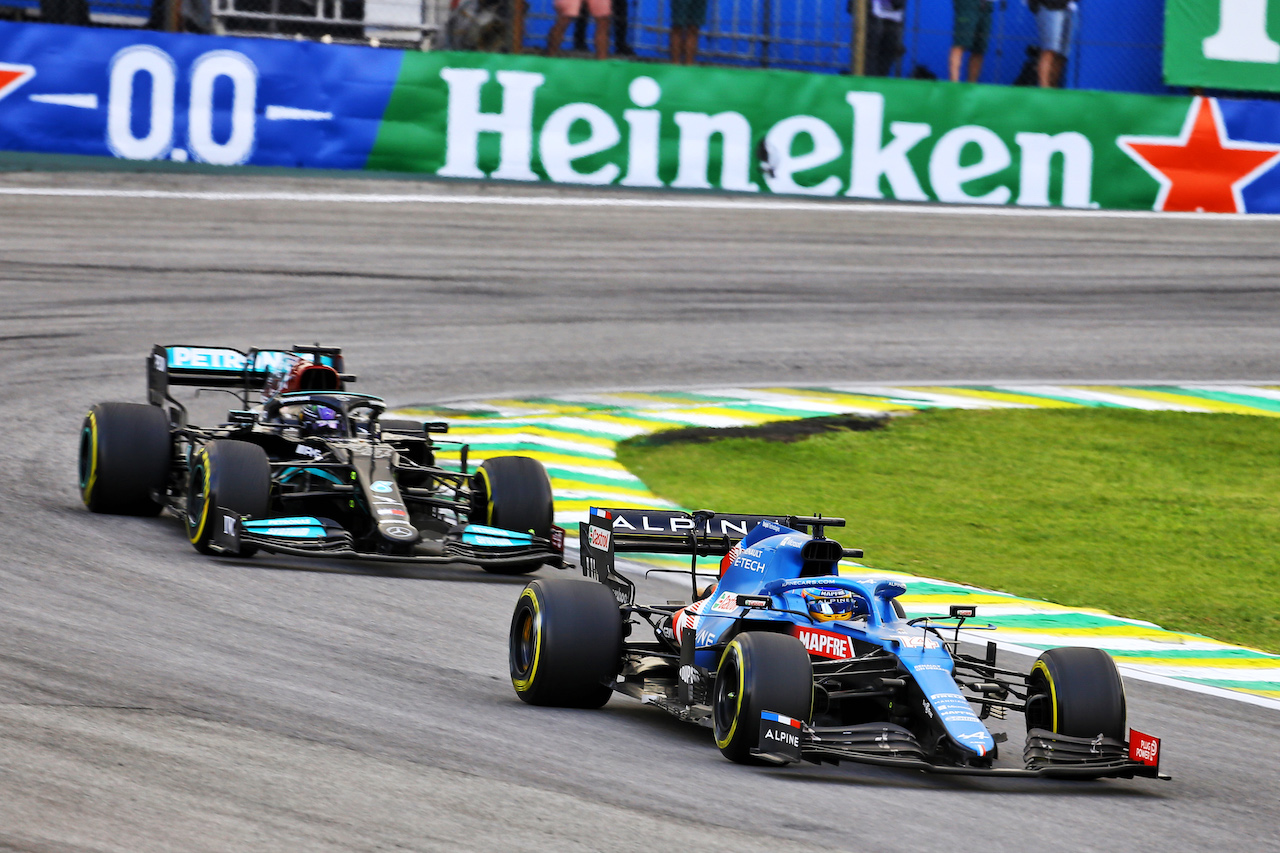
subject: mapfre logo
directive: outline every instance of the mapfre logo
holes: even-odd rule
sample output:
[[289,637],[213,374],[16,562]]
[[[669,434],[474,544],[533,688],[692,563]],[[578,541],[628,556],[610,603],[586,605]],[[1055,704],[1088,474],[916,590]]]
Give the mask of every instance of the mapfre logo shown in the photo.
[[601,550],[608,550],[610,545],[611,531],[607,529],[597,527],[593,525],[589,527],[588,536],[589,543],[591,547]]
[[849,659],[854,657],[852,643],[848,637],[837,633],[809,628],[801,626],[794,626],[792,632],[805,646],[808,651],[812,654],[833,659]]

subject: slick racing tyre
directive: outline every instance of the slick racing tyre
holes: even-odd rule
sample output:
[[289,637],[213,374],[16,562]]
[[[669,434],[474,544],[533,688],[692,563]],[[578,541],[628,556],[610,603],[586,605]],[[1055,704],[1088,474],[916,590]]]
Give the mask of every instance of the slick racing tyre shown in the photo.
[[1126,703],[1122,679],[1110,655],[1102,650],[1090,648],[1054,648],[1042,653],[1033,666],[1027,680],[1029,690],[1025,716],[1028,730],[1038,728],[1072,737],[1092,738],[1100,735],[1122,741],[1126,735]]
[[522,532],[530,532],[542,538],[549,538],[554,514],[553,498],[550,480],[542,464],[532,458],[517,456],[504,456],[489,459],[482,463],[473,478],[471,522]]
[[749,752],[759,743],[761,711],[771,711],[806,722],[811,718],[813,699],[813,675],[808,651],[798,639],[784,634],[749,632],[740,635],[730,642],[722,656],[716,677],[713,702],[713,723],[717,745],[725,756],[737,764],[766,763]]
[[607,702],[612,692],[611,685],[621,668],[623,645],[622,615],[609,587],[594,582],[562,580],[535,580],[525,587],[517,603],[511,624],[509,642],[509,664],[512,683],[518,696],[528,704],[560,707],[599,708]]
[[85,417],[82,428],[78,463],[80,491],[83,502],[93,512],[126,515],[155,516],[162,508],[171,462],[171,447],[168,418],[161,408],[145,404],[109,402],[94,405]]
[[[549,540],[554,517],[554,507],[551,483],[543,464],[531,458],[518,456],[504,456],[489,459],[482,463],[472,480],[472,506],[469,518],[471,522],[534,535]],[[524,574],[541,566],[541,560],[528,563],[486,568],[490,572],[508,574]]]
[[[188,538],[198,551],[207,554],[215,553],[210,546],[217,520],[216,507],[223,507],[243,516],[262,518],[267,514],[271,484],[271,471],[267,455],[261,447],[244,441],[220,439],[211,441],[198,450],[192,460],[188,487],[186,519]],[[251,556],[257,549],[247,545],[241,549],[240,556]]]

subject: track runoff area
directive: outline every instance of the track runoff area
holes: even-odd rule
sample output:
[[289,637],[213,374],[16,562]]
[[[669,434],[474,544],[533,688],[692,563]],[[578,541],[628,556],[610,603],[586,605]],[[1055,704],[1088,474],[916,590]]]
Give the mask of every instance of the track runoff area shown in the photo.
[[[403,409],[400,415],[450,422],[450,436],[470,444],[469,466],[488,457],[516,452],[538,458],[548,468],[556,498],[556,521],[573,536],[592,505],[674,508],[616,461],[615,447],[620,440],[671,427],[738,427],[789,419],[851,413],[873,415],[933,408],[1060,408],[1103,407],[1280,417],[1280,386],[1208,384],[1164,386],[1057,385],[1041,384],[894,387],[850,384],[807,388],[720,388],[692,391],[568,394],[556,397],[468,400]],[[950,604],[977,604],[981,621],[995,627],[967,637],[976,642],[993,640],[1005,650],[1032,655],[1056,646],[1081,645],[1102,648],[1111,653],[1126,676],[1280,710],[1280,656],[1198,635],[1169,631],[1149,622],[1117,617],[1099,610],[1074,608],[928,578],[875,570],[875,575],[899,577],[908,583],[908,593],[900,598],[909,616],[945,615]],[[869,567],[845,560],[840,566],[843,574],[866,573]],[[675,567],[675,558],[651,557],[650,563]]]
[[[0,197],[13,196],[193,200],[213,202],[291,202],[305,204],[404,205],[486,205],[516,207],[577,207],[606,208],[789,211],[882,215],[893,213],[950,216],[981,216],[1027,218],[1158,219],[1214,222],[1235,221],[1280,221],[1280,214],[1245,214],[1024,207],[925,203],[853,202],[842,200],[805,201],[781,198],[732,198],[721,195],[659,195],[640,192],[618,195],[579,194],[573,187],[558,186],[552,195],[543,187],[504,187],[510,194],[473,193],[468,182],[459,182],[457,190],[444,189],[450,185],[432,184],[442,191],[423,193],[377,193],[270,190],[219,190],[133,189],[114,187],[29,186],[0,186]],[[355,175],[341,177],[347,181]]]

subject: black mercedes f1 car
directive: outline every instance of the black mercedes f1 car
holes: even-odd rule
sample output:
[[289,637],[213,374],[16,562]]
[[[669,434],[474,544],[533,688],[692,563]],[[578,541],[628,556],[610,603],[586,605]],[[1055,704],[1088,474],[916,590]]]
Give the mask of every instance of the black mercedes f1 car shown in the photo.
[[[437,438],[448,425],[383,419],[386,405],[381,398],[348,390],[355,377],[345,372],[341,349],[316,345],[269,351],[191,346],[155,346],[147,362],[148,404],[110,402],[93,405],[83,422],[79,454],[79,483],[83,502],[94,512],[150,516],[169,508],[184,520],[189,541],[202,553],[249,556],[258,551],[299,556],[428,563],[468,563],[496,573],[525,573],[545,564],[562,565],[564,531],[555,526],[551,483],[541,462],[521,455],[490,458],[469,472],[467,445]],[[240,403],[218,427],[189,424],[187,407],[172,396],[171,385],[230,391]],[[436,453],[446,443],[459,453],[455,470],[436,464]]]
[[[948,774],[1077,778],[1168,777],[1159,770],[1160,740],[1127,727],[1124,684],[1109,654],[1094,648],[1049,648],[1025,671],[999,666],[994,642],[980,655],[961,652],[958,629],[976,615],[973,607],[951,606],[949,617],[907,619],[897,599],[907,587],[894,578],[839,575],[838,561],[863,555],[823,535],[826,528],[844,526],[842,518],[764,516],[596,507],[581,528],[581,571],[591,582],[544,578],[529,583],[516,603],[509,635],[510,676],[517,695],[528,704],[600,708],[615,691],[712,729],[720,752],[737,763],[858,762]],[[633,582],[615,569],[616,552],[676,553],[690,557],[691,601],[638,605]],[[1027,735],[1019,766],[995,766],[999,745],[1007,733],[989,731],[983,721],[1012,712],[1025,716]],[[711,590],[698,590],[698,557],[719,558]]]

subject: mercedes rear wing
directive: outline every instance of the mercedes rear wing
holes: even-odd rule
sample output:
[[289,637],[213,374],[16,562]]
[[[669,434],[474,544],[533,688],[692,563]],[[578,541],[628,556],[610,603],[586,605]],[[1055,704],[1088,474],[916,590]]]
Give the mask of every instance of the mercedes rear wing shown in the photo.
[[166,401],[182,407],[169,396],[169,386],[193,386],[202,388],[235,389],[240,392],[243,405],[248,406],[248,395],[250,391],[263,389],[270,376],[286,372],[298,358],[333,368],[346,383],[355,381],[355,376],[343,374],[344,365],[340,347],[295,346],[288,350],[249,349],[246,353],[233,348],[184,345],[155,345],[147,362],[148,401],[153,405],[163,406]]

